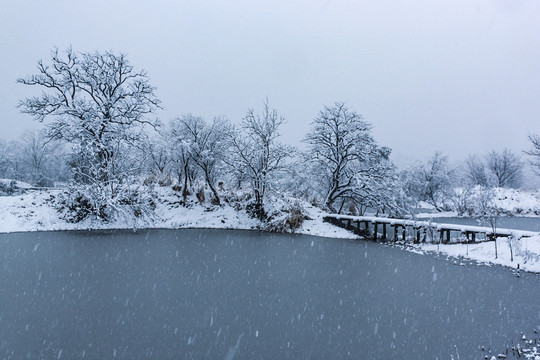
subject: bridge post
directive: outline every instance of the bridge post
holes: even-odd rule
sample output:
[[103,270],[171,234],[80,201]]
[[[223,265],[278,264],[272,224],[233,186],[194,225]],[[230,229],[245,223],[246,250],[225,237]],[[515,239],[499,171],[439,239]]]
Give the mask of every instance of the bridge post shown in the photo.
[[383,228],[382,241],[386,241],[387,239],[387,224],[385,223],[382,224]]
[[402,234],[402,241],[405,242],[406,240],[406,226],[404,225],[401,226],[403,227]]
[[394,233],[394,240],[392,241],[397,242],[398,238],[398,225],[396,224],[393,225]]
[[444,242],[443,241],[444,234],[444,230],[442,228],[440,231],[440,243]]
[[427,231],[425,227],[423,228],[421,229],[423,229],[423,233],[422,242],[425,243],[426,243]]
[[450,230],[446,230],[446,243],[450,243]]
[[378,224],[377,222],[376,222],[374,222],[373,240],[376,241],[377,241]]
[[474,232],[472,232],[471,236],[472,234],[472,243],[476,242],[475,241],[475,237],[476,233]]
[[418,244],[419,242],[420,244],[420,228],[418,227],[415,228],[416,232],[416,238],[414,242]]

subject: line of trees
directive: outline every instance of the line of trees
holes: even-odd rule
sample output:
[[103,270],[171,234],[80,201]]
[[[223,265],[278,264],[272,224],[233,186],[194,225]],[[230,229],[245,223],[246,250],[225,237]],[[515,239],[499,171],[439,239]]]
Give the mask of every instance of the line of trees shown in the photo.
[[[217,118],[210,123],[189,113],[162,125],[153,115],[161,104],[144,71],[136,71],[123,54],[105,53],[76,53],[70,48],[63,53],[53,48],[50,64],[38,61],[37,73],[17,80],[22,84],[39,87],[43,90],[41,96],[23,99],[19,105],[21,111],[46,124],[42,137],[46,142],[64,149],[68,173],[76,195],[66,200],[69,208],[80,208],[83,202],[88,213],[104,221],[113,218],[128,205],[140,214],[152,207],[147,190],[141,187],[141,179],[146,177],[144,184],[149,185],[151,177],[162,184],[176,182],[175,187],[181,190],[184,201],[202,183],[210,191],[212,204],[221,205],[223,189],[249,189],[250,199],[247,209],[257,218],[266,219],[265,200],[269,194],[287,190],[308,198],[323,199],[323,205],[334,212],[346,208],[353,211],[361,211],[369,206],[398,212],[402,207],[391,190],[397,188],[397,171],[389,159],[390,149],[378,145],[371,135],[371,125],[341,102],[324,108],[313,123],[312,129],[305,140],[310,150],[305,153],[279,142],[280,128],[286,120],[265,102],[261,112],[249,109],[238,126],[234,126],[225,119]],[[44,174],[44,170],[36,163],[35,172]]]
[[[523,179],[523,162],[519,156],[508,150],[468,158],[461,173],[449,167],[447,157],[438,152],[426,163],[418,163],[400,174],[390,159],[391,149],[378,144],[371,134],[372,125],[345,104],[339,102],[324,107],[315,118],[304,140],[308,150],[302,152],[279,141],[281,127],[286,120],[266,102],[261,110],[249,109],[236,127],[224,118],[215,118],[210,122],[191,114],[185,114],[163,124],[154,115],[161,104],[145,71],[136,71],[124,55],[111,52],[77,53],[70,48],[61,54],[57,49],[52,49],[50,63],[38,62],[37,73],[17,80],[21,84],[38,87],[43,91],[40,96],[23,99],[18,106],[22,112],[45,124],[44,131],[39,135],[27,135],[21,141],[8,144],[0,141],[0,177],[21,179],[40,186],[50,185],[56,180],[69,180],[74,189],[63,200],[67,209],[80,211],[72,220],[78,221],[91,215],[102,220],[110,220],[122,213],[131,212],[138,216],[151,212],[154,205],[152,184],[173,185],[185,202],[191,193],[203,200],[207,189],[212,204],[220,206],[231,192],[243,191],[248,194],[246,209],[261,220],[267,217],[267,198],[269,194],[288,193],[311,201],[333,212],[363,213],[369,208],[392,215],[399,215],[419,201],[429,202],[438,210],[448,210],[452,191],[459,185],[491,187],[518,187]],[[528,153],[535,159],[540,158],[540,139],[531,135],[533,149]]]

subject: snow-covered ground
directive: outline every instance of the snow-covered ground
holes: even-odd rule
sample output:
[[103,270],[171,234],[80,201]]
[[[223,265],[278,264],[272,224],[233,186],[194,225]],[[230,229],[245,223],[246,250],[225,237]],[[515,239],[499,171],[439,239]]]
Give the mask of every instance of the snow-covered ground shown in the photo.
[[[506,238],[501,238],[497,239],[497,258],[495,258],[495,242],[486,242],[471,244],[421,244],[412,246],[412,250],[420,253],[429,252],[438,252],[457,259],[461,258],[474,260],[486,264],[497,264],[510,267],[516,269],[518,268],[527,271],[540,273],[540,236],[519,239],[517,240],[510,240]],[[513,259],[512,261],[510,247],[512,244]]]
[[[161,228],[211,228],[234,229],[260,229],[261,223],[248,215],[245,211],[237,211],[231,206],[227,204],[220,206],[204,206],[192,199],[188,201],[188,207],[180,205],[180,198],[170,191],[161,190],[156,209],[154,219],[135,222],[131,219],[119,219],[113,222],[105,223],[95,221],[85,220],[79,223],[70,223],[62,219],[53,205],[52,201],[55,195],[62,190],[30,191],[24,194],[15,196],[0,196],[0,233],[34,231],[102,229]],[[356,238],[357,236],[348,231],[323,222],[323,211],[306,203],[301,203],[303,209],[310,220],[305,220],[302,226],[296,233],[306,234],[325,237],[344,238]]]
[[[13,196],[0,196],[0,233],[34,231],[101,229],[128,229],[136,227],[155,228],[212,228],[235,229],[261,229],[261,223],[251,217],[244,211],[238,211],[228,204],[220,206],[204,206],[195,201],[190,201],[188,207],[180,205],[178,196],[170,192],[161,192],[153,221],[138,222],[118,220],[110,223],[93,222],[88,220],[73,224],[62,219],[52,204],[52,200],[57,190],[35,191],[31,190],[24,194]],[[405,247],[419,253],[438,252],[456,258],[466,258],[488,264],[498,264],[515,268],[519,265],[520,269],[540,273],[540,235],[518,241],[501,238],[497,239],[498,255],[495,259],[495,242],[471,244],[422,244]],[[307,203],[301,203],[302,208],[309,219],[304,221],[301,228],[296,230],[296,233],[335,238],[358,238],[355,234],[322,221],[325,212]],[[512,244],[513,262],[510,253],[510,245]]]
[[[514,216],[540,216],[540,190],[527,190],[504,188],[495,188],[493,202],[501,211],[503,213]],[[421,202],[418,204],[420,209],[425,209],[429,211],[419,213],[414,216],[422,218],[452,217],[457,216],[457,212],[453,211],[437,212],[431,204],[425,202]]]

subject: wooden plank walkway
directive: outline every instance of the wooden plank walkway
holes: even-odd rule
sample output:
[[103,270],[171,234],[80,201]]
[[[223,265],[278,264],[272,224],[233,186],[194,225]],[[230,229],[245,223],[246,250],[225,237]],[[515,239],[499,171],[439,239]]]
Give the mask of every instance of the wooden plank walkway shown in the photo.
[[[436,242],[434,238],[438,238],[437,242],[446,243],[452,243],[452,232],[455,243],[471,243],[483,241],[492,241],[499,237],[508,237],[513,236],[517,238],[530,237],[540,235],[540,233],[536,232],[518,230],[501,228],[496,228],[494,233],[492,227],[486,227],[441,223],[403,219],[363,216],[354,216],[335,214],[328,214],[324,216],[323,220],[340,227],[345,228],[367,238],[371,237],[375,241],[379,240],[384,241],[397,241],[399,240],[406,241],[411,238],[415,243],[426,242],[429,233],[430,242]],[[392,237],[389,238],[388,226],[392,227]],[[478,236],[483,234],[483,240]],[[378,231],[382,229],[382,234]]]

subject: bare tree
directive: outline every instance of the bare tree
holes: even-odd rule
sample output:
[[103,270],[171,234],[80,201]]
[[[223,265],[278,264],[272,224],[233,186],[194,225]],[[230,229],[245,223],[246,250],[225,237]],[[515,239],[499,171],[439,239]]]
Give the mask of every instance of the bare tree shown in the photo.
[[46,186],[51,184],[52,176],[53,178],[52,170],[54,158],[56,154],[56,146],[45,138],[40,134],[32,133],[28,132],[22,136],[22,153],[20,154],[25,170],[25,180],[37,186]]
[[249,180],[254,197],[253,214],[262,220],[265,216],[264,203],[264,198],[274,181],[274,176],[285,168],[285,162],[294,149],[278,142],[276,138],[280,137],[279,128],[285,121],[283,117],[278,115],[277,110],[271,109],[266,100],[262,114],[258,114],[251,108],[243,119],[239,130],[232,130],[228,136],[228,153],[225,159],[226,163],[235,173],[244,175]]
[[166,178],[166,173],[170,163],[171,163],[171,159],[168,147],[162,136],[157,139],[148,139],[148,142],[145,146],[144,151],[148,153],[149,167],[153,174],[155,170],[160,179]]
[[178,180],[178,184],[183,184],[182,191],[184,201],[186,201],[189,191],[190,182],[192,182],[195,176],[195,165],[191,155],[190,142],[187,140],[189,135],[184,125],[185,122],[194,117],[192,114],[187,114],[181,117],[173,119],[169,124],[169,126],[164,136],[166,137],[169,144],[170,156],[171,161]]
[[94,206],[93,212],[101,218],[109,217],[104,211],[109,201],[118,198],[126,178],[138,167],[125,166],[130,149],[137,145],[143,135],[145,125],[155,126],[157,121],[146,118],[159,107],[159,102],[154,93],[155,88],[150,85],[146,73],[142,71],[136,72],[124,54],[104,53],[75,53],[70,47],[62,57],[56,48],[51,51],[51,65],[46,65],[40,60],[38,64],[38,73],[25,78],[17,79],[19,83],[38,86],[44,90],[41,96],[24,99],[18,104],[22,112],[31,115],[39,122],[49,118],[53,119],[47,126],[47,136],[51,139],[56,139],[72,144],[76,151],[77,161],[72,162],[75,166],[76,178],[89,185],[100,193],[101,204]]
[[485,163],[482,159],[475,155],[469,155],[465,162],[465,174],[466,180],[468,184],[474,186],[479,185],[484,187],[489,185],[488,176],[486,169]]
[[11,165],[11,162],[9,149],[7,144],[4,140],[0,139],[0,178],[6,178]]
[[520,156],[505,148],[502,152],[491,151],[486,157],[487,168],[494,177],[494,185],[498,187],[504,187],[517,188],[522,184],[523,178],[523,163]]
[[530,163],[533,169],[537,175],[540,175],[540,136],[537,134],[531,134],[528,138],[531,143],[532,147],[528,150],[524,152],[531,157]]
[[453,173],[448,166],[448,157],[439,152],[436,152],[426,164],[419,162],[412,167],[408,172],[407,181],[409,182],[406,186],[410,196],[419,200],[425,201],[434,206],[437,211],[445,211],[448,207],[446,201],[450,198],[451,186],[452,182],[451,178]]
[[475,191],[471,199],[471,215],[480,219],[488,223],[491,229],[491,234],[486,235],[494,240],[495,252],[495,258],[498,258],[497,237],[497,226],[502,213],[501,209],[495,204],[496,194],[494,188],[482,187]]
[[377,187],[374,181],[376,178],[380,180],[385,179],[387,175],[388,166],[383,160],[387,160],[391,149],[379,147],[371,135],[372,125],[364,121],[362,116],[351,110],[343,103],[336,102],[333,106],[325,106],[312,123],[312,128],[304,140],[310,146],[306,156],[313,162],[314,173],[322,182],[322,186],[325,193],[325,204],[327,208],[334,212],[340,211],[333,205],[341,198],[341,209],[347,200],[365,203],[368,197],[377,193]]
[[222,163],[226,148],[226,144],[225,139],[230,128],[224,119],[217,118],[209,125],[200,117],[187,116],[180,119],[180,122],[183,128],[183,132],[186,137],[185,140],[189,143],[188,150],[192,160],[201,171],[207,185],[213,193],[213,202],[218,205],[220,204],[220,198],[216,188],[216,184],[218,171]]

